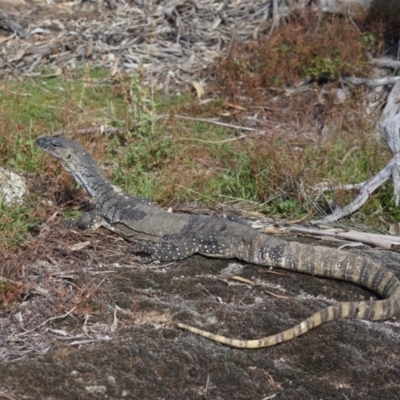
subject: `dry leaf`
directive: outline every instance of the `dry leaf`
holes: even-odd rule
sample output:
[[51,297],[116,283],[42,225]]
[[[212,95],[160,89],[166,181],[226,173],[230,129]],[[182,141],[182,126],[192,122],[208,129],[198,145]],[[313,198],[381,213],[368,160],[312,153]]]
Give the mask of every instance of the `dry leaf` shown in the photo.
[[254,285],[254,282],[245,278],[238,276],[232,276],[228,279],[231,279],[239,281],[243,283],[248,283],[246,284]]
[[84,241],[86,242],[81,242],[68,247],[67,249],[70,251],[77,251],[81,250],[86,247],[90,245],[92,243],[89,241]]
[[268,294],[274,297],[282,299],[293,299],[293,297],[289,296],[285,296],[279,295],[275,293],[268,291],[264,291]]
[[271,227],[267,227],[261,231],[264,233],[269,234],[282,234],[283,232],[282,230],[277,228]]
[[246,109],[244,107],[237,105],[227,102],[224,102],[225,106],[236,109],[242,111],[246,111]]
[[48,330],[52,332],[65,337],[70,336],[65,330],[54,329],[48,328]]
[[117,330],[118,326],[117,309],[121,309],[118,307],[118,308],[116,307],[114,311],[114,319],[112,325],[110,327],[110,332],[113,333]]
[[62,69],[60,67],[56,67],[55,69],[54,67],[54,72],[50,73],[51,74],[41,75],[41,78],[50,78],[57,77],[62,75]]
[[382,216],[378,218],[378,219],[383,222],[389,226],[389,234],[395,236],[400,236],[400,225],[398,222],[394,221],[391,219],[386,219]]
[[200,83],[196,81],[192,81],[192,84],[196,91],[198,99],[200,100],[202,96],[203,96],[205,92],[203,87]]
[[119,58],[118,56],[114,56],[114,61],[111,73],[111,76],[115,76],[118,72],[119,62]]

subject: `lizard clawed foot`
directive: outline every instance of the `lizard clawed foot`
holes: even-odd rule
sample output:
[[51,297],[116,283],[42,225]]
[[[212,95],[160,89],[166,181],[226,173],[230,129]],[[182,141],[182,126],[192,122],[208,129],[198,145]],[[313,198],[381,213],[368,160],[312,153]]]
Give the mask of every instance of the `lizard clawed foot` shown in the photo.
[[137,244],[133,245],[128,248],[128,252],[132,253],[141,257],[140,261],[142,264],[146,264],[152,262],[153,260],[153,256],[152,258],[151,253],[147,245],[143,244]]
[[79,228],[79,225],[78,220],[70,218],[71,219],[68,219],[64,220],[64,224],[65,224],[67,228]]

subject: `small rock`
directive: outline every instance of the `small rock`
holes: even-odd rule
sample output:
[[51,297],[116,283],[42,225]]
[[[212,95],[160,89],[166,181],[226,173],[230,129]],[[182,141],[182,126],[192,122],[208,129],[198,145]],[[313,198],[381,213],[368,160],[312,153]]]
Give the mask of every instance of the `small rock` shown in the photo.
[[219,275],[224,276],[239,275],[242,271],[244,267],[243,265],[238,263],[232,262],[233,263],[229,263],[228,267],[224,268]]
[[105,386],[100,385],[98,386],[86,386],[85,389],[88,393],[93,394],[100,394],[105,395],[107,390]]
[[78,362],[75,367],[76,370],[83,373],[91,372],[97,369],[95,367],[93,364],[85,362]]
[[333,93],[335,97],[335,103],[338,104],[342,104],[346,102],[348,96],[346,95],[348,94],[346,90],[338,88],[339,89],[334,90]]
[[6,204],[10,204],[14,202],[21,203],[24,195],[27,190],[25,180],[24,178],[12,172],[0,167],[0,201],[4,201]]
[[107,377],[107,381],[109,385],[114,386],[116,385],[116,381],[115,377],[110,375],[110,376]]

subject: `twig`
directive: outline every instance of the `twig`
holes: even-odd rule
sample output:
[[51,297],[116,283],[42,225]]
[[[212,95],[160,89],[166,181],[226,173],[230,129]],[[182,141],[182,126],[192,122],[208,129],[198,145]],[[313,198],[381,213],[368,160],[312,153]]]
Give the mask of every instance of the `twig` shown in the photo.
[[[199,195],[211,202],[211,203],[215,201],[212,198],[205,195],[201,193],[189,188],[179,184],[177,186],[182,188],[188,191],[195,193],[197,195]],[[223,206],[223,203],[218,202],[219,205],[222,206]]]
[[212,295],[208,289],[203,285],[200,283],[199,283],[196,285],[198,289],[204,292],[215,301],[222,303],[222,300],[217,296]]
[[8,391],[6,394],[6,389],[0,388],[0,399],[13,400],[18,400],[21,398],[19,397],[15,397],[17,396],[12,393]]
[[210,376],[208,373],[207,378],[206,385],[203,393],[204,395],[205,396],[206,396],[209,386],[210,380]]
[[82,330],[86,336],[90,339],[92,339],[92,338],[89,333],[88,330],[87,326],[87,322],[90,316],[89,314],[86,314],[84,322],[82,328]]
[[[172,116],[174,117],[178,119],[186,120],[196,122],[200,122],[209,123],[234,129],[238,129],[246,131],[250,131],[253,132],[258,130],[254,128],[253,128],[236,125],[231,124],[222,122],[214,119],[200,118],[198,118],[186,116],[176,114]],[[160,115],[159,118],[170,118],[171,116],[172,115]]]
[[276,394],[273,394],[269,396],[263,398],[262,400],[269,400],[274,398],[275,396],[276,398]]
[[78,345],[87,344],[100,341],[101,340],[103,339],[88,339],[86,340],[80,340],[72,342],[67,345],[71,346]]
[[1,54],[0,53],[0,58],[5,62],[8,67],[12,69],[12,71],[14,71],[17,77],[20,77],[21,75],[20,71],[11,63]]
[[18,35],[20,38],[25,39],[30,39],[31,37],[21,26],[21,25],[13,20],[4,12],[0,10],[0,27],[8,31],[10,31]]
[[42,323],[36,327],[32,329],[21,333],[16,335],[16,336],[20,337],[25,335],[38,329],[45,325],[49,322],[54,320],[66,318],[69,315],[78,307],[76,306],[75,305],[72,309],[65,314],[60,316],[52,317],[46,320]]
[[98,132],[102,134],[105,133],[109,133],[122,131],[125,128],[109,127],[104,127],[102,124],[101,126],[97,127],[82,129],[61,129],[57,131],[52,134],[54,136],[59,136],[69,134],[76,134],[74,133],[83,134],[98,133]]
[[292,300],[294,298],[291,296],[287,296],[279,295],[275,293],[271,292],[267,290],[265,290],[265,293],[269,294],[271,296],[276,298],[288,300]]
[[273,22],[270,29],[268,34],[268,38],[271,36],[276,26],[277,27],[279,24],[279,17],[278,0],[271,0],[271,2],[270,7],[272,4],[272,16]]
[[354,20],[350,14],[351,13],[347,13],[346,17],[350,20],[350,22],[360,37],[362,34],[361,30],[360,30]]
[[[239,279],[242,277],[238,276],[230,276],[226,277],[221,277],[216,279],[225,283],[229,286],[233,284],[228,280],[232,279],[241,283],[237,284],[238,285],[245,284],[248,288],[248,285],[251,285],[250,290],[255,287],[260,287],[265,288],[266,284],[260,282],[256,283],[251,282],[251,283],[247,282],[246,283],[247,279]],[[267,290],[263,290],[271,296],[276,298],[288,300],[292,300],[294,298],[291,296],[283,296]],[[245,297],[239,301],[242,303],[245,298],[247,297],[248,293],[247,293]],[[289,275],[285,275],[286,277],[290,277]]]
[[214,144],[218,144],[225,143],[249,137],[246,135],[240,135],[240,136],[232,138],[221,140],[206,140],[194,138],[178,138],[179,141],[195,141],[203,143]]

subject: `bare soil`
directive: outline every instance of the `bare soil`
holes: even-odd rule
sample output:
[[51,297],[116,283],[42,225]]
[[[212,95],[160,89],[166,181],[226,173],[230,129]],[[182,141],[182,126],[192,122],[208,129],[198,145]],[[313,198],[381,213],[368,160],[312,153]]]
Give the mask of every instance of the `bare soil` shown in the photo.
[[[32,290],[18,307],[26,320],[25,330],[14,326],[16,310],[9,314],[9,325],[3,323],[2,337],[9,333],[7,345],[14,358],[0,363],[1,393],[4,398],[21,399],[203,399],[394,399],[400,389],[400,324],[398,318],[383,322],[344,320],[326,324],[290,342],[270,348],[255,350],[241,350],[229,348],[177,329],[173,323],[180,321],[237,338],[256,338],[278,332],[292,326],[320,308],[338,301],[375,298],[373,294],[355,285],[236,262],[195,256],[183,261],[167,265],[142,265],[127,251],[129,244],[103,230],[97,233],[71,232],[57,223],[50,225],[50,232],[37,240],[34,259],[27,269],[42,276],[37,283],[43,289],[48,281],[57,276],[52,292]],[[393,252],[356,250],[381,262],[400,277],[400,254]],[[238,275],[255,283],[250,285],[225,277]],[[71,251],[71,245],[88,243],[84,249]],[[22,352],[22,346],[30,350],[25,356]],[[74,312],[64,315],[76,305]],[[65,317],[45,321],[56,316]]]

